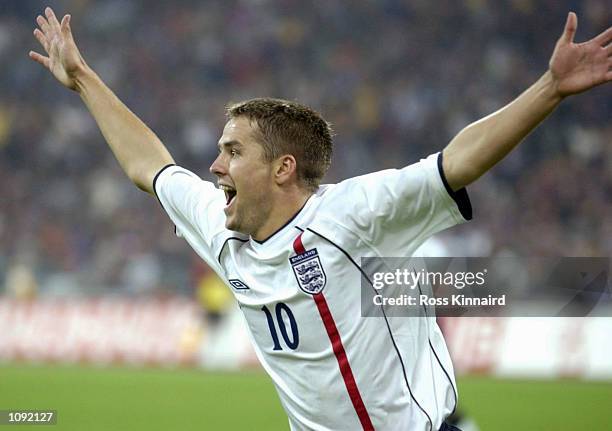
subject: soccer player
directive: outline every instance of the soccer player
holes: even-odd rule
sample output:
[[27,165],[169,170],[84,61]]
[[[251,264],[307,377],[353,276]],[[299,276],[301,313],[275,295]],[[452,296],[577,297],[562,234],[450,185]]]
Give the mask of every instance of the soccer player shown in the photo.
[[257,355],[274,382],[292,430],[451,430],[444,420],[456,407],[457,393],[451,360],[437,324],[431,318],[360,318],[360,258],[370,256],[409,256],[430,235],[471,218],[471,209],[465,188],[497,163],[568,96],[612,80],[612,28],[584,44],[573,43],[578,18],[571,12],[545,72],[541,78],[509,105],[463,129],[440,153],[434,154],[413,165],[352,178],[335,185],[319,185],[330,164],[332,145],[330,128],[317,112],[297,103],[274,99],[254,99],[228,107],[228,119],[219,142],[219,155],[209,168],[218,178],[218,187],[176,164],[160,140],[108,88],[82,58],[72,37],[69,14],[60,21],[48,7],[33,33],[48,55],[30,52],[30,57],[48,69],[63,85],[77,92],[95,119],[103,135],[128,177],[141,189],[157,197],[181,236],[229,284],[245,316]]

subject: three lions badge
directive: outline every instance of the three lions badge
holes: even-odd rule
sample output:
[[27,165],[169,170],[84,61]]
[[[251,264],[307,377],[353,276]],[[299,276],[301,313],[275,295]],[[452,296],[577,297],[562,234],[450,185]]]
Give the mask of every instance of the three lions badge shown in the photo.
[[290,261],[292,268],[300,289],[306,293],[314,295],[320,293],[326,285],[326,276],[319,258],[316,248],[314,249],[308,250],[303,253],[290,258]]

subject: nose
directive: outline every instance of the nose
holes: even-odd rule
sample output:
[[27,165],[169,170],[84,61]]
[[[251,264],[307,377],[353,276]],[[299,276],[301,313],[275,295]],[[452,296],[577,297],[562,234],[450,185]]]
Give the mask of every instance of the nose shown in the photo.
[[215,160],[214,160],[209,169],[211,173],[219,177],[221,177],[227,173],[227,170],[225,164],[223,160],[223,154],[219,154]]

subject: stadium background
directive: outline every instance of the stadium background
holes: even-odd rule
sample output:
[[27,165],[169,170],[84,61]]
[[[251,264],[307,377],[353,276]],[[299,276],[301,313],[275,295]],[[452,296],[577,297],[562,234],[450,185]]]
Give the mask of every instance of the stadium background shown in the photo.
[[[218,329],[233,328],[234,305],[187,245],[173,235],[173,228],[157,204],[127,181],[77,96],[64,89],[26,56],[29,49],[39,49],[31,33],[36,15],[48,4],[59,14],[72,13],[75,37],[84,57],[128,106],[156,131],[179,163],[206,178],[224,122],[223,108],[228,102],[266,95],[298,100],[319,109],[336,128],[335,153],[328,182],[384,168],[399,167],[442,148],[462,127],[502,106],[531,84],[544,70],[569,9],[579,13],[578,41],[597,34],[611,24],[612,13],[605,1],[524,0],[304,2],[287,0],[145,2],[124,0],[8,1],[0,3],[0,333],[0,408],[58,409],[61,429],[285,429],[286,421],[270,382],[259,372],[241,338],[230,338],[231,352],[238,351],[241,361],[201,354],[212,340],[230,337]],[[567,101],[507,159],[469,189],[475,213],[475,221],[440,236],[450,255],[612,256],[612,93],[609,85]],[[466,366],[458,384],[463,403],[485,429],[612,429],[604,410],[612,398],[610,376],[596,376],[574,364],[571,370],[550,375],[531,373],[508,380],[490,375],[491,367]],[[55,353],[41,338],[43,323],[60,332],[65,306],[85,315],[95,302],[107,297],[139,312],[153,303],[173,302],[199,326],[176,327],[164,344],[181,351],[159,359],[125,353],[93,356],[74,346]],[[113,322],[108,334],[121,334],[121,324],[107,316],[90,325]],[[227,362],[248,372],[212,372]],[[31,337],[26,349],[16,339]],[[180,370],[166,371],[167,363],[181,366]],[[115,364],[100,368],[90,364]]]

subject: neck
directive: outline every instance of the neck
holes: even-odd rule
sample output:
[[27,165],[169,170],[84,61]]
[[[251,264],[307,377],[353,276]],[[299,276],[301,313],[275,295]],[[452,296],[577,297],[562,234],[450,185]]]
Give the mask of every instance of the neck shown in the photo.
[[307,192],[281,197],[282,205],[274,205],[270,214],[266,221],[255,233],[251,235],[253,239],[260,242],[265,241],[288,223],[303,207],[312,194],[313,193]]

